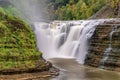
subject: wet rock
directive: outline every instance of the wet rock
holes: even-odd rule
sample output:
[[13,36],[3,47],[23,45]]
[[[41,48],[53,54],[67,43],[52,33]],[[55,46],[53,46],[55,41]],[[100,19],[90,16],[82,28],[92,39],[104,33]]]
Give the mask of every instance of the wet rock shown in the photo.
[[[95,67],[99,67],[100,65],[101,58],[102,60],[106,49],[108,48],[108,47],[110,43],[112,47],[112,51],[111,49],[108,59],[105,61],[104,65],[104,69],[119,71],[120,71],[120,49],[119,51],[120,45],[120,25],[117,24],[120,24],[120,22],[118,21],[114,21],[110,22],[106,22],[102,25],[97,26],[96,30],[95,30],[94,34],[90,40],[89,43],[89,53],[86,58],[85,63],[87,65],[89,65]],[[112,41],[110,41],[110,33],[115,26],[117,26],[117,28],[115,32],[113,33],[112,37]]]

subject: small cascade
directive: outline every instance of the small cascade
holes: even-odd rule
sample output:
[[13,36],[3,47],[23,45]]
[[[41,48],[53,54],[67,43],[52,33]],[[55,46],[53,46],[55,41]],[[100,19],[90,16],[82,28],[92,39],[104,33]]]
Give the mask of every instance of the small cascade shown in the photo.
[[110,43],[108,46],[108,47],[105,51],[103,57],[100,62],[99,67],[100,68],[104,69],[105,67],[105,62],[108,60],[109,56],[111,53],[113,49],[112,46],[112,36],[114,33],[115,31],[116,33],[117,27],[116,25],[115,27],[113,27],[111,32],[110,33],[109,37]]

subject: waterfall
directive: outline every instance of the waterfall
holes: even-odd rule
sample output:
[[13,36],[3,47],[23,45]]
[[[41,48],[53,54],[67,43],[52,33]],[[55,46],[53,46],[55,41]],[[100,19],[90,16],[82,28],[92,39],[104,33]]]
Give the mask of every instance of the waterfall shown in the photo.
[[109,44],[107,49],[105,51],[103,57],[100,62],[99,67],[100,68],[104,68],[105,67],[105,63],[108,59],[110,54],[111,54],[112,48],[112,36],[114,33],[115,31],[116,33],[117,27],[118,26],[114,26],[112,29],[112,30],[109,35],[110,44]]
[[43,52],[43,57],[46,58],[57,58],[55,57],[62,58],[76,58],[76,59],[80,64],[84,64],[84,62],[85,58],[88,53],[88,41],[91,37],[93,34],[95,30],[96,26],[104,22],[104,20],[82,20],[78,21],[55,21],[49,24],[48,23],[44,23],[36,22],[35,25],[35,32],[37,40],[38,49]]

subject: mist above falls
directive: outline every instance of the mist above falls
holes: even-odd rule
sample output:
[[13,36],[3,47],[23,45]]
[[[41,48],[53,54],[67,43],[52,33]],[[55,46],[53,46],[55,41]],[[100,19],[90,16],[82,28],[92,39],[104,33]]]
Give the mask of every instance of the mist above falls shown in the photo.
[[7,0],[10,1],[12,5],[13,5],[17,8],[19,12],[21,12],[22,15],[29,20],[29,21],[34,22],[46,21],[47,19],[45,18],[47,18],[45,14],[45,10],[46,10],[44,6],[45,6],[45,1],[43,0]]

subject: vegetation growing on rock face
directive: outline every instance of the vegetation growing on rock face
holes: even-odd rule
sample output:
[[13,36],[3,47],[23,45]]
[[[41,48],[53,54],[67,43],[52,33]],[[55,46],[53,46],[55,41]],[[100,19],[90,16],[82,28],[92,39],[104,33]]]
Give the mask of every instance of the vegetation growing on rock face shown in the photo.
[[22,71],[36,68],[41,69],[47,67],[45,63],[41,60],[41,54],[36,48],[36,43],[34,34],[30,27],[24,22],[18,18],[11,15],[7,13],[4,9],[0,7],[0,72],[9,71],[9,70],[11,71],[18,70],[16,71],[20,70]]

